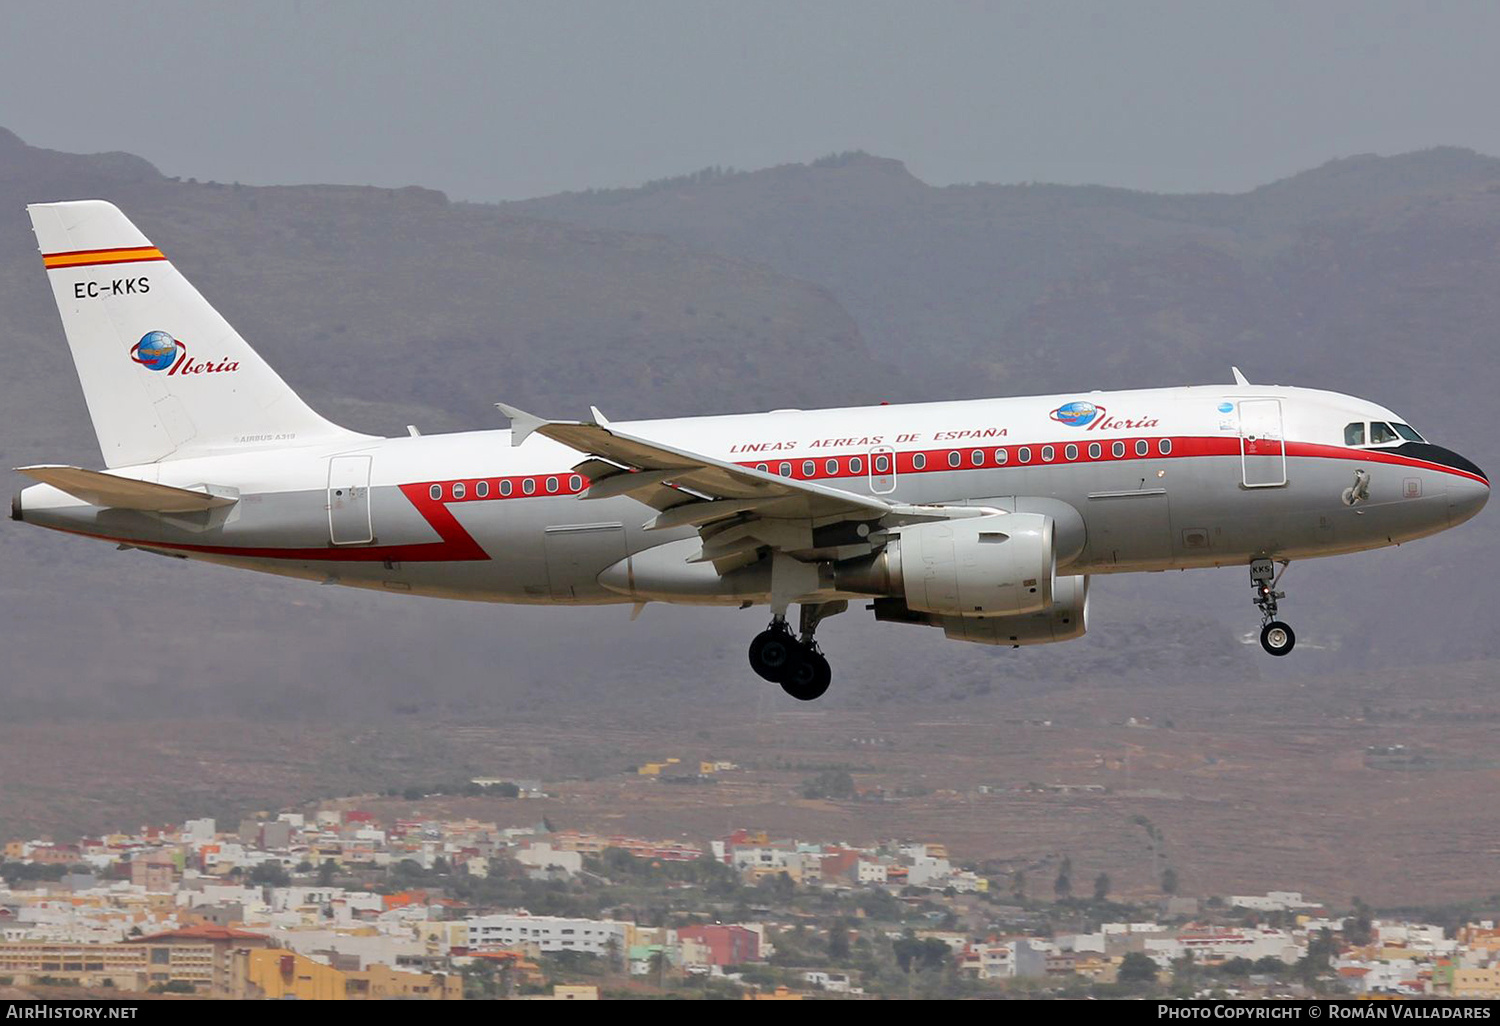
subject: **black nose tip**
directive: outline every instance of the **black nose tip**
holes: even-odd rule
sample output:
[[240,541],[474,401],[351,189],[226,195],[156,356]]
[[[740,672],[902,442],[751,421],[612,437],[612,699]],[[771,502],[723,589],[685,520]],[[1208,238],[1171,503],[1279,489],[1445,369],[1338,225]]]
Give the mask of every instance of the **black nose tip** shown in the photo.
[[1406,455],[1476,476],[1488,484],[1488,477],[1476,464],[1454,451],[1443,447],[1426,443],[1407,443],[1400,446],[1399,451]]
[[1479,477],[1488,485],[1488,478],[1484,471],[1470,460],[1453,451],[1444,449],[1448,458],[1445,465],[1464,471]]

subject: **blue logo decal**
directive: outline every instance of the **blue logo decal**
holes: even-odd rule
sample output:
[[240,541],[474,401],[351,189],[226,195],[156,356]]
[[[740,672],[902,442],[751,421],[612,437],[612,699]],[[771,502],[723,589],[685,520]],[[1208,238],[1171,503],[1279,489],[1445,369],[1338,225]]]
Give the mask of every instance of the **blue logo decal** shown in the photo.
[[151,331],[146,334],[130,350],[131,359],[151,371],[161,371],[170,369],[176,361],[180,353],[185,351],[186,347],[165,331]]
[[1220,413],[1229,413],[1233,411],[1233,403],[1226,401],[1220,403],[1217,408]]
[[1091,423],[1105,412],[1104,408],[1087,401],[1074,401],[1060,407],[1051,412],[1050,416],[1053,420],[1066,425],[1076,427],[1083,427]]

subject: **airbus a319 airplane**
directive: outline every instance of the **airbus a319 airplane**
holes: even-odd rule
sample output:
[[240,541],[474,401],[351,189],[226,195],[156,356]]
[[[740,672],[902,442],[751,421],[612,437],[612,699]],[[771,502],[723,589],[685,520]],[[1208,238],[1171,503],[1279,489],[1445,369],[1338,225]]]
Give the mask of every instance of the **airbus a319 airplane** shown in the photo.
[[[1472,518],[1489,498],[1488,477],[1467,458],[1426,440],[1397,414],[1370,401],[1331,392],[1248,383],[1173,388],[612,423],[595,409],[587,422],[547,420],[499,403],[511,429],[382,439],[337,427],[310,409],[114,205],[93,199],[28,207],[107,470],[43,464],[19,469],[39,482],[15,495],[13,519],[137,549],[335,584],[467,600],[544,604],[665,603],[770,607],[771,623],[749,646],[751,668],[802,701],[823,695],[832,674],[813,637],[820,620],[862,600],[879,620],[939,627],[949,639],[1012,646],[1068,641],[1085,634],[1090,574],[1248,565],[1266,652],[1286,656],[1296,637],[1278,615],[1278,562],[1378,548],[1433,534]],[[786,618],[799,605],[797,632]]]

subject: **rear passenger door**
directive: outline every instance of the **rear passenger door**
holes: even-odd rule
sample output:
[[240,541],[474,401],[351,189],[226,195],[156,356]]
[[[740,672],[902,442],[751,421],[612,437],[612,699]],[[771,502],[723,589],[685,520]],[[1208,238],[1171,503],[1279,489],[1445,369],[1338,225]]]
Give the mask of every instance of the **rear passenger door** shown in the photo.
[[368,544],[374,540],[370,507],[370,485],[372,457],[368,455],[333,456],[329,463],[327,498],[330,540],[335,545]]

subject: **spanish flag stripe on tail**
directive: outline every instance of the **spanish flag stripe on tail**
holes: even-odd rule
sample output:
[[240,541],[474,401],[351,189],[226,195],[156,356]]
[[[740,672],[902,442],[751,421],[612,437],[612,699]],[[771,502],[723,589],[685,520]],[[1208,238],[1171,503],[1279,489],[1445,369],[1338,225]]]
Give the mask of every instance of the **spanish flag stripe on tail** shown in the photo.
[[49,269],[67,267],[81,267],[105,264],[166,260],[165,256],[159,248],[152,246],[95,250],[83,250],[43,255],[45,267]]

